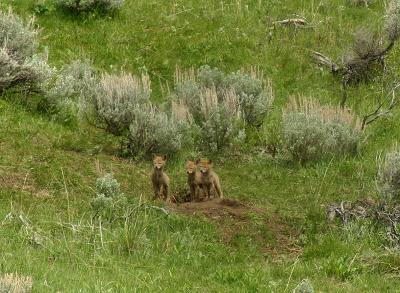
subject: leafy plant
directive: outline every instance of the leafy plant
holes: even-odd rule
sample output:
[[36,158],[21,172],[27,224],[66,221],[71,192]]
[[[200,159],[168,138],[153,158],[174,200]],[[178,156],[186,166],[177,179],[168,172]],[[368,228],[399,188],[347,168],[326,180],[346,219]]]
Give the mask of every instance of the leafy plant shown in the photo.
[[199,68],[197,72],[193,69],[183,72],[177,68],[175,76],[175,90],[173,97],[186,105],[197,123],[201,122],[201,115],[199,115],[201,103],[201,93],[207,89],[214,90],[218,101],[222,101],[224,95],[227,91],[234,92],[237,97],[237,105],[246,123],[249,125],[258,127],[262,125],[270,109],[273,99],[272,88],[270,82],[263,77],[263,73],[255,68],[251,68],[249,72],[243,70],[226,75],[217,68],[212,68],[206,65]]

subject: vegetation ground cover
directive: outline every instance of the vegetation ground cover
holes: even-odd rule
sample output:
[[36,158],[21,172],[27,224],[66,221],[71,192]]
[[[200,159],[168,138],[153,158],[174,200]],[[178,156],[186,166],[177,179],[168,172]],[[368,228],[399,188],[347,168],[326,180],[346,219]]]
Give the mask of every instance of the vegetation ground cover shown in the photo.
[[[400,137],[398,123],[399,109],[367,127],[365,142],[356,155],[325,159],[303,166],[281,157],[271,158],[262,144],[246,152],[234,151],[213,157],[226,197],[256,208],[243,212],[249,230],[240,229],[226,238],[217,222],[205,217],[163,211],[163,204],[148,202],[151,188],[148,176],[151,163],[119,156],[119,142],[103,131],[88,126],[77,127],[54,122],[45,114],[35,111],[40,95],[5,91],[0,102],[0,272],[32,276],[33,292],[102,292],[163,291],[170,292],[280,292],[293,290],[303,279],[308,279],[317,292],[397,292],[399,285],[398,277],[400,256],[397,248],[386,242],[383,229],[357,222],[344,226],[326,221],[325,209],[331,202],[379,197],[376,185],[379,161]],[[317,67],[310,56],[310,49],[338,58],[351,46],[354,32],[361,27],[382,29],[386,1],[374,1],[367,6],[358,6],[347,0],[323,1],[189,1],[126,1],[120,10],[108,15],[97,12],[73,15],[57,9],[48,2],[4,0],[0,4],[0,10],[7,11],[10,5],[14,12],[24,18],[34,14],[41,31],[40,48],[49,47],[49,65],[59,67],[78,59],[90,59],[99,71],[113,73],[123,70],[139,75],[145,68],[152,81],[153,99],[156,103],[164,100],[160,85],[172,84],[176,64],[182,68],[199,67],[206,64],[230,73],[255,64],[271,79],[275,98],[271,116],[262,127],[267,136],[273,136],[281,122],[282,112],[291,96],[312,96],[323,104],[339,104],[341,100],[340,81],[328,71]],[[95,179],[111,171],[133,209],[123,223],[106,223],[92,217],[90,203],[96,194]],[[390,80],[378,79],[348,89],[348,106],[361,116],[375,108],[379,98],[386,93]],[[185,184],[184,157],[168,161],[167,171],[172,180],[172,192],[178,193]],[[394,75],[398,73],[399,50],[396,46],[385,61]],[[308,21],[305,27],[279,25],[276,21],[300,16]],[[296,249],[292,251],[278,245],[280,235],[291,237]],[[224,226],[235,220],[229,214],[224,216]],[[275,229],[267,223],[278,222],[286,229]],[[274,246],[274,251],[263,248]]]

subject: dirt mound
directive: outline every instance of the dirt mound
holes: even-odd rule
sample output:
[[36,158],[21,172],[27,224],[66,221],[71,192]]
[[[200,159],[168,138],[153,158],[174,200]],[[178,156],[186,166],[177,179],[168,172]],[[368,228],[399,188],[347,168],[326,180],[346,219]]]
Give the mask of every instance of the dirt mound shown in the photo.
[[181,214],[192,216],[204,216],[214,222],[217,226],[221,234],[223,241],[227,244],[234,244],[237,239],[241,237],[249,237],[258,244],[264,253],[269,254],[297,253],[301,250],[296,244],[296,240],[299,234],[298,230],[288,224],[278,215],[233,199],[213,199],[208,201],[194,202],[187,202],[180,204],[171,203],[170,208]]

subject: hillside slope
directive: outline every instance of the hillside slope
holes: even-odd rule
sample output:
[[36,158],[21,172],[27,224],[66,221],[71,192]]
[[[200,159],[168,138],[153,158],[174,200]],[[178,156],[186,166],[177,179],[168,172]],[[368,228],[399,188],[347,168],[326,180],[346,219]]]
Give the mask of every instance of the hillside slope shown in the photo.
[[[376,187],[377,159],[400,138],[400,131],[397,126],[400,110],[395,108],[393,115],[379,120],[367,128],[367,139],[357,156],[323,161],[302,167],[281,158],[274,159],[260,151],[227,154],[216,158],[215,169],[221,177],[225,195],[243,208],[238,215],[234,206],[222,206],[221,211],[210,211],[220,206],[173,206],[147,200],[152,192],[148,176],[152,163],[118,157],[118,140],[86,125],[79,128],[63,126],[36,112],[23,94],[5,93],[0,101],[0,273],[14,272],[33,277],[33,292],[142,292],[280,292],[291,291],[304,279],[308,279],[317,292],[396,292],[400,284],[398,280],[400,257],[397,250],[387,246],[383,240],[384,232],[357,223],[344,227],[326,221],[325,212],[327,205],[333,201],[378,198]],[[72,16],[50,7],[37,15],[37,23],[41,28],[41,46],[48,46],[51,65],[60,66],[73,60],[89,58],[99,70],[113,72],[122,69],[131,73],[146,68],[151,76],[155,100],[162,100],[160,83],[171,82],[176,64],[184,68],[208,64],[230,72],[251,64],[259,66],[272,81],[275,97],[273,114],[268,120],[265,132],[279,126],[282,109],[290,95],[310,95],[325,103],[337,103],[341,100],[340,83],[329,72],[316,68],[307,50],[311,49],[339,58],[342,51],[350,47],[353,32],[361,26],[382,27],[384,4],[376,0],[369,8],[352,6],[347,0],[323,1],[212,1],[140,1],[127,0],[123,9],[111,17],[96,15]],[[123,223],[110,223],[93,220],[90,202],[95,195],[95,179],[107,172],[112,172],[134,208]],[[381,82],[377,81],[349,89],[349,105],[361,116],[372,109],[384,88]],[[186,182],[183,159],[168,162],[167,171],[172,180],[172,192],[179,193]],[[15,13],[26,17],[39,10],[35,0],[5,1],[0,2],[0,9],[5,10],[10,4]],[[274,21],[300,15],[309,21],[307,28],[273,25]],[[396,46],[389,56],[388,63],[395,72],[400,51]]]

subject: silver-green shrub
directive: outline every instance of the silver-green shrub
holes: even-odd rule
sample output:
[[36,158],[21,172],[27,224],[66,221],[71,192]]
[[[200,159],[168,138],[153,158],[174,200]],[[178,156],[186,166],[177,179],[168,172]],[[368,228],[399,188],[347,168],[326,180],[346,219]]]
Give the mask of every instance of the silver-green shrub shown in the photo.
[[50,113],[53,119],[60,122],[68,124],[78,120],[78,116],[79,106],[82,101],[93,99],[98,81],[94,69],[89,62],[77,60],[65,66],[56,74],[54,83],[50,85],[46,95],[45,101],[46,105],[44,105],[46,111]]
[[201,148],[215,151],[219,151],[226,147],[230,146],[236,142],[241,142],[245,137],[244,125],[245,125],[238,103],[238,98],[233,90],[227,90],[223,93],[221,101],[219,100],[215,89],[204,90],[201,95],[201,105],[203,120],[200,126]]
[[210,88],[215,87],[216,89],[220,89],[224,87],[225,79],[226,78],[224,72],[223,72],[217,68],[212,68],[207,65],[205,65],[200,67],[197,73],[197,77],[198,83],[199,84],[201,88]]
[[385,158],[380,167],[378,173],[378,178],[381,191],[382,195],[386,197],[388,196],[393,198],[398,199],[400,195],[400,149],[397,147],[392,151],[386,154]]
[[47,63],[47,52],[41,53],[37,52],[38,44],[38,31],[33,26],[33,18],[26,24],[17,16],[13,14],[10,9],[8,13],[0,12],[0,92],[9,87],[21,85],[32,86],[36,86],[47,79],[51,75],[52,71]]
[[147,107],[150,103],[150,97],[151,93],[150,80],[147,74],[143,74],[140,78],[129,74],[114,75],[104,74],[100,80],[95,92],[94,98],[85,101],[81,108],[85,116],[97,127],[101,128],[114,135],[119,136],[127,133],[131,124],[135,119],[135,109],[139,106]]
[[71,11],[77,13],[98,10],[105,12],[109,12],[121,8],[125,0],[56,0],[56,4],[60,7]]
[[310,99],[304,99],[299,103],[291,101],[288,108],[283,115],[282,127],[284,148],[291,154],[293,160],[303,164],[309,161],[315,160],[332,155],[338,155],[351,154],[356,152],[361,138],[361,133],[357,117],[346,110],[335,107],[326,106],[322,106],[318,103]]
[[171,118],[165,113],[151,106],[147,107],[138,107],[134,108],[133,115],[134,118],[129,127],[128,142],[128,147],[133,156],[140,156],[149,155],[153,153],[168,154],[173,154],[179,151],[182,147],[182,135],[185,131],[186,124],[182,121],[178,122]]
[[114,179],[113,175],[109,173],[101,177],[96,180],[96,197],[91,201],[91,205],[94,212],[96,216],[102,216],[110,220],[114,218],[122,215],[127,202],[126,196],[120,192],[120,186],[116,179]]

